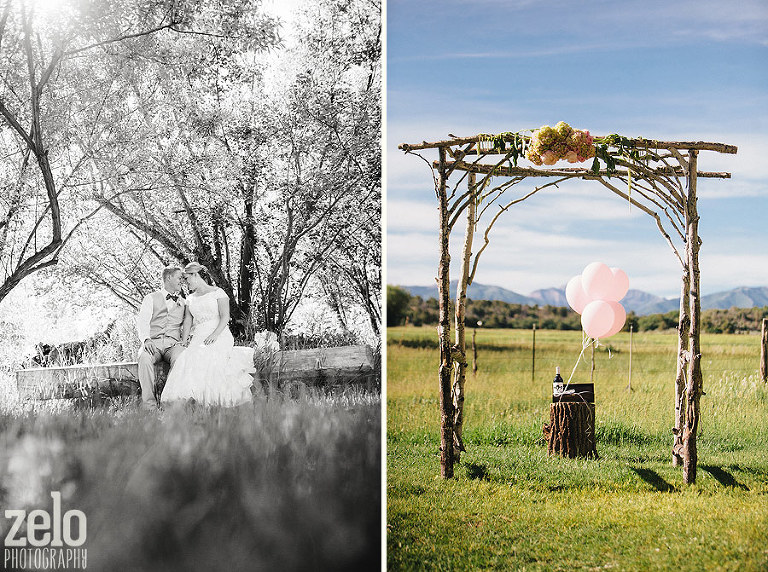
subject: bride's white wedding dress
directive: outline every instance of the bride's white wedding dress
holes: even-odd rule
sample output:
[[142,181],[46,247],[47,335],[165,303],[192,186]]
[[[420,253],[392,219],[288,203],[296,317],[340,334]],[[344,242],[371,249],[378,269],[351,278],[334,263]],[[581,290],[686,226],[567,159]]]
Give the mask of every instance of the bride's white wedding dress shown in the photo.
[[253,379],[250,374],[255,372],[253,361],[253,349],[245,347],[234,347],[234,339],[229,329],[225,328],[213,343],[207,346],[202,343],[216,328],[219,322],[218,299],[227,299],[226,293],[219,288],[202,295],[193,293],[187,297],[188,308],[193,318],[190,344],[178,358],[168,377],[160,399],[164,403],[190,398],[205,404],[232,406],[250,402],[252,398],[250,389]]

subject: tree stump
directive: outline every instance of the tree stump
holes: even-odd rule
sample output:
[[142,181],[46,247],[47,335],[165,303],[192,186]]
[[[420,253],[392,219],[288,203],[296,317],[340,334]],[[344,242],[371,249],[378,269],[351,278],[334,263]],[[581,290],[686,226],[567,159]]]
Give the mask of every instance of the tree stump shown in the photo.
[[597,458],[595,430],[595,403],[573,402],[558,402],[550,404],[550,424],[544,424],[543,430],[548,446],[548,454],[571,458],[582,457]]

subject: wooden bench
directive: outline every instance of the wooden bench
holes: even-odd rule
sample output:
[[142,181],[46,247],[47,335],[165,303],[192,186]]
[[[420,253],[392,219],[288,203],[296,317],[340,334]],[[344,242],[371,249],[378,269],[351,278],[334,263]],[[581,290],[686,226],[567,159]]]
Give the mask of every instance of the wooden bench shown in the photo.
[[[321,387],[351,384],[363,384],[370,389],[377,378],[371,349],[367,346],[344,346],[342,347],[255,353],[254,362],[256,370],[254,378],[262,384],[280,388],[288,386],[294,387],[298,384]],[[45,399],[82,398],[94,395],[111,397],[121,395],[136,395],[139,391],[137,362],[121,362],[104,364],[84,364],[68,366],[23,369],[16,371],[17,389],[21,399]],[[162,362],[156,365],[158,383],[161,387],[167,374],[167,365]]]

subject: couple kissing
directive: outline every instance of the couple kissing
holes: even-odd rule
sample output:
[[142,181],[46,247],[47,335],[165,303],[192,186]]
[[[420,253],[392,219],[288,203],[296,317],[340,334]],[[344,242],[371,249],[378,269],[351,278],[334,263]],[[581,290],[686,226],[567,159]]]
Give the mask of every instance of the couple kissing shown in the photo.
[[[170,266],[162,271],[163,288],[149,294],[143,299],[137,318],[137,332],[142,343],[138,357],[138,375],[142,393],[142,407],[156,409],[160,404],[155,398],[155,364],[162,360],[170,363],[170,370],[162,395],[161,404],[167,404],[189,400],[212,405],[235,406],[250,402],[252,398],[251,390],[253,367],[253,348],[234,347],[234,339],[228,327],[229,317],[229,300],[226,292],[212,284],[207,269],[197,262],[191,262],[182,268]],[[181,293],[184,282],[190,293],[185,299]]]

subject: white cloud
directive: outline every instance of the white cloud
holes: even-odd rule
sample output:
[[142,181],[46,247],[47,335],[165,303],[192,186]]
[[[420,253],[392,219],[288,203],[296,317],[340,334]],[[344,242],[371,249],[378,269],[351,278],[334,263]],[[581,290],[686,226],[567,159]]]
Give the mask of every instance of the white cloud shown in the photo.
[[731,172],[732,179],[719,182],[715,185],[708,181],[706,198],[713,198],[717,196],[732,198],[742,196],[755,196],[761,194],[768,196],[768,172],[765,168],[765,158],[768,154],[768,136],[761,134],[734,132],[736,133],[702,133],[700,138],[703,140],[720,142],[738,146],[737,154],[733,155],[704,151],[700,152],[698,162],[700,171]]
[[[657,75],[654,61],[645,58],[631,46],[652,45],[647,58],[659,57],[659,48],[699,45],[705,52],[723,41],[723,49],[763,43],[768,26],[768,3],[749,0],[735,10],[725,2],[705,1],[626,3],[605,9],[605,2],[575,9],[567,2],[518,3],[478,0],[476,13],[463,24],[467,30],[449,43],[442,40],[454,25],[409,53],[487,56],[500,68],[499,58],[542,56],[531,64],[557,71],[560,60],[551,54],[581,49],[603,49],[593,40],[597,34],[612,49],[604,54],[608,66],[617,64],[619,53],[626,55],[627,69],[608,69],[597,78],[610,77],[614,80],[585,89],[582,83],[571,89],[557,89],[557,79],[531,69],[517,81],[506,76],[472,78],[473,69],[487,69],[479,62],[457,62],[453,73],[426,84],[399,74],[397,88],[390,91],[387,149],[388,227],[391,236],[390,275],[402,284],[433,284],[437,261],[436,202],[431,171],[423,161],[397,150],[397,143],[444,140],[452,133],[459,136],[530,128],[564,119],[595,134],[619,133],[668,140],[715,141],[739,146],[736,156],[704,151],[699,154],[699,170],[732,172],[732,179],[699,179],[704,243],[701,256],[703,292],[708,293],[747,284],[768,286],[768,262],[761,246],[767,240],[764,228],[752,228],[749,243],[741,229],[744,219],[754,220],[761,198],[768,198],[768,178],[764,159],[768,154],[764,109],[768,106],[768,96],[759,80],[764,69],[753,66],[755,76],[723,81],[722,87],[709,81],[687,87],[664,64]],[[477,281],[508,287],[522,293],[561,284],[594,259],[626,269],[634,287],[667,297],[679,295],[679,263],[658,231],[654,221],[594,182],[568,181],[558,189],[546,189],[503,215],[481,263]],[[395,58],[389,63],[415,75],[428,68]],[[458,260],[463,225],[453,236],[454,261]],[[509,42],[487,42],[471,32],[482,24],[482,38],[508,38]],[[436,18],[448,17],[460,4],[449,2]],[[712,63],[714,70],[729,67],[725,56]],[[679,50],[669,50],[669,57],[686,61]],[[429,162],[437,158],[436,151],[423,151]],[[552,24],[545,30],[530,24],[544,21]],[[445,71],[447,64],[439,61],[430,67]],[[510,67],[524,65],[518,58]],[[495,17],[482,17],[483,10]]]
[[439,221],[436,201],[390,200],[387,204],[388,215],[387,220],[387,232],[401,234],[409,232],[426,233],[433,233],[438,227]]
[[[626,202],[587,182],[581,182],[558,190],[544,191],[525,202],[513,207],[499,219],[491,234],[491,243],[483,253],[476,280],[481,283],[500,285],[525,294],[537,289],[562,285],[591,261],[598,260],[623,268],[630,276],[632,287],[667,297],[678,296],[680,273],[679,264],[670,246],[659,233],[653,220],[634,208],[630,211]],[[387,206],[388,283],[432,285],[437,271],[438,249],[438,226],[436,200],[428,195],[424,201],[391,199]],[[701,254],[702,282],[703,293],[709,293],[744,285],[768,285],[768,252],[750,246],[749,234],[712,231],[706,235]],[[463,224],[458,224],[451,237],[452,255],[452,276],[456,277],[463,238]],[[475,236],[474,253],[480,249],[484,225]]]
[[768,284],[768,253],[756,251],[733,250],[729,252],[711,252],[703,248],[700,259],[702,290],[705,293],[727,290],[739,286],[747,286],[760,287]]
[[[532,21],[546,22],[547,41],[550,45],[562,41],[577,48],[579,43],[593,43],[596,36],[612,42],[611,46],[616,49],[641,46],[655,47],[679,45],[684,42],[700,42],[707,39],[717,41],[764,42],[768,17],[768,6],[763,0],[740,0],[736,10],[734,4],[717,0],[693,0],[670,2],[659,0],[612,3],[608,6],[603,2],[581,3],[576,10],[573,3],[567,0],[543,2],[510,2],[502,0],[474,0],[473,7],[479,14],[493,14],[485,22],[485,37],[495,38],[503,34],[537,38],[536,29],[529,26]],[[444,2],[439,2],[440,12],[446,16],[467,8],[464,1]]]
[[[622,215],[626,206],[619,200],[612,205],[607,200],[598,205],[588,203],[576,213],[578,232],[566,232],[561,217],[543,203],[530,208],[523,204],[499,219],[490,236],[492,241],[482,255],[476,280],[481,283],[501,285],[521,293],[563,284],[591,261],[600,260],[610,265],[624,268],[636,283],[632,287],[640,287],[661,295],[675,295],[679,270],[675,257],[650,220],[642,221],[639,215],[625,215],[628,227],[621,239],[611,238],[601,227],[601,223]],[[438,250],[437,215],[433,204],[414,201],[390,201],[388,205],[387,264],[387,281],[392,284],[431,285],[437,272]],[[451,234],[452,277],[458,272],[463,236],[463,225]],[[478,252],[482,244],[483,226],[475,236],[473,252]],[[531,211],[540,211],[535,217]]]

